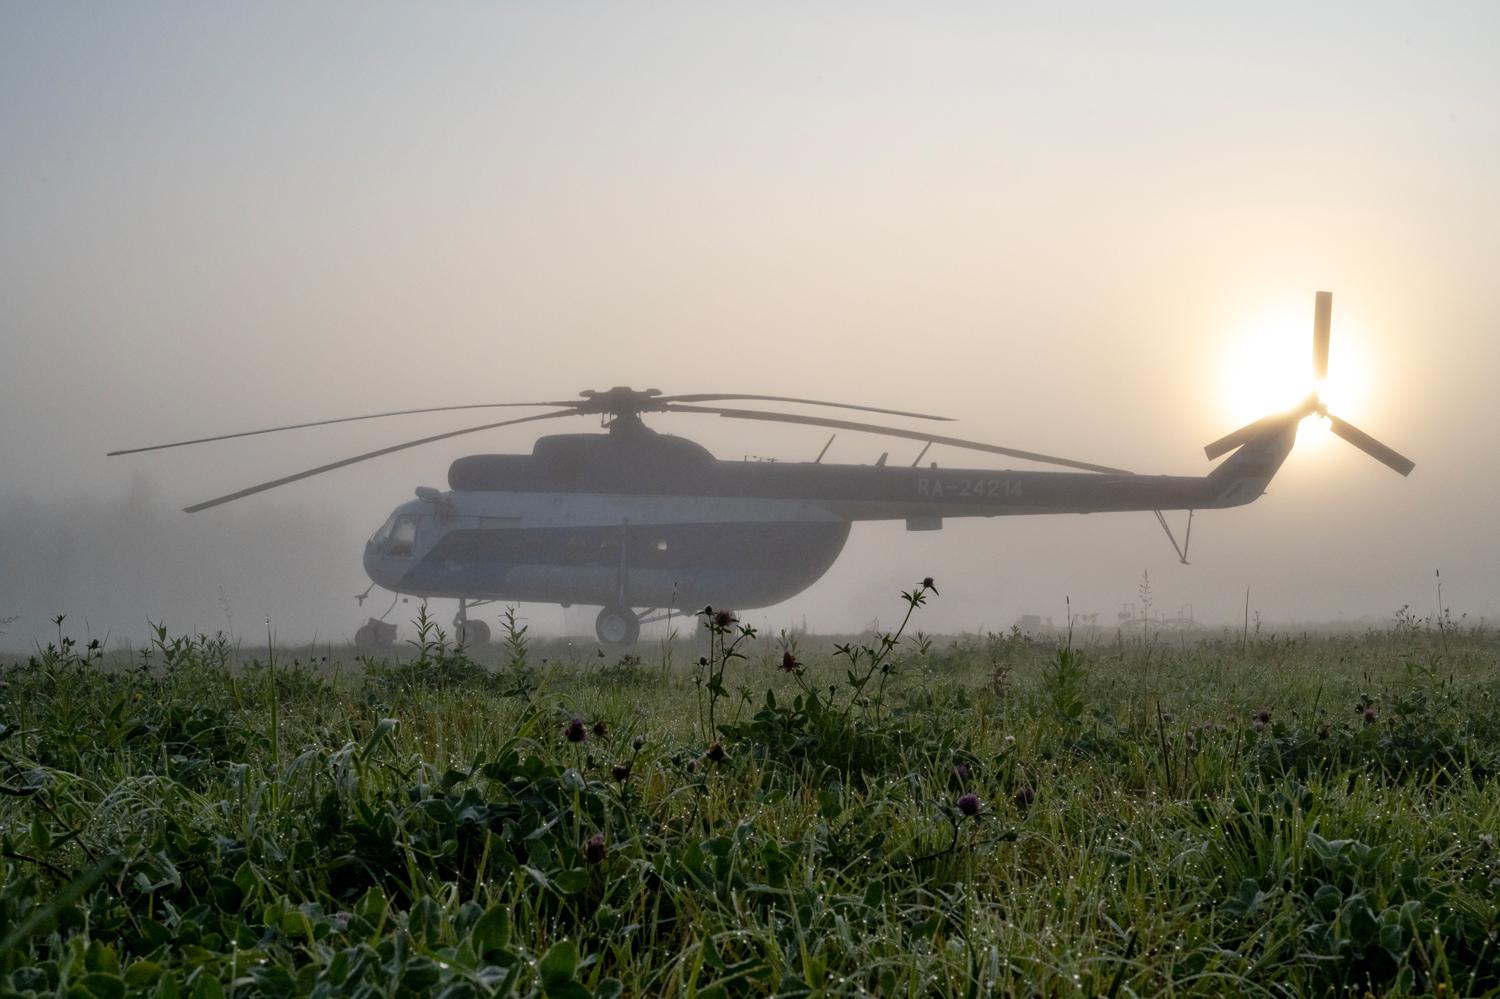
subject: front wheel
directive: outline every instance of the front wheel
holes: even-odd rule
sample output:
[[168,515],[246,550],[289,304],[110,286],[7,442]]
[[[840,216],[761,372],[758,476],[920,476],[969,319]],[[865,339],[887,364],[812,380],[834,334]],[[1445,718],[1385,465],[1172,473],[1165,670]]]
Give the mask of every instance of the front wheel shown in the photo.
[[490,628],[485,622],[477,620],[464,620],[457,623],[455,627],[455,636],[458,643],[467,647],[482,647],[489,643],[491,636]]
[[396,626],[371,618],[355,632],[354,643],[357,650],[366,653],[382,651],[391,647],[394,643],[396,635]]
[[596,635],[601,644],[617,646],[633,646],[639,636],[640,624],[636,614],[628,608],[616,606],[602,608],[596,620]]

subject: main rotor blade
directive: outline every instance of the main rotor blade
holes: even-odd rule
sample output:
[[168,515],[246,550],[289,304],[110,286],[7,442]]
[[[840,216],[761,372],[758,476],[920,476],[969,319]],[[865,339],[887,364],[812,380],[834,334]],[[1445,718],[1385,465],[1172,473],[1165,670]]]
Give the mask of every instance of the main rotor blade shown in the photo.
[[575,402],[539,402],[535,403],[495,403],[455,405],[391,411],[300,423],[154,445],[111,451],[105,456],[117,456],[272,433],[291,430],[388,417],[484,408],[503,408],[557,406],[574,406]]
[[567,416],[577,415],[577,409],[568,409],[455,430],[410,441],[369,452],[280,478],[254,485],[238,491],[184,508],[184,512],[195,512],[364,461],[421,445],[480,431]]
[[1134,474],[1126,470],[1043,454],[922,432],[843,420],[759,411],[680,405],[665,406],[665,412],[698,413],[732,418],[806,425],[863,432],[946,445],[959,448],[1009,456],[1037,462],[1059,465],[1088,471],[1115,474]]
[[679,402],[688,403],[734,400],[772,401],[846,409],[930,420],[952,422],[952,418],[871,406],[857,405],[826,401],[768,395],[742,394],[687,394],[662,397],[657,401],[665,403]]
[[1214,460],[1260,436],[1265,432],[1291,419],[1301,419],[1316,411],[1318,403],[1315,397],[1310,397],[1304,403],[1285,412],[1273,414],[1262,418],[1240,428],[1206,446],[1205,451],[1209,460]]
[[1345,421],[1330,415],[1331,430],[1337,435],[1403,476],[1408,476],[1415,466],[1414,462]]
[[1313,358],[1314,375],[1319,382],[1327,377],[1330,337],[1331,315],[1331,292],[1318,291],[1315,300],[1315,312]]

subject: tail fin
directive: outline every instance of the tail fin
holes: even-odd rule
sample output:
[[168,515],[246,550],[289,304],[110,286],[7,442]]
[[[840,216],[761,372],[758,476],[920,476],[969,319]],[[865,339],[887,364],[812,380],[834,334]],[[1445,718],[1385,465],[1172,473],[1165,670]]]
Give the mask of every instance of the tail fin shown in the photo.
[[1293,447],[1301,414],[1292,413],[1275,422],[1264,425],[1256,435],[1238,447],[1231,457],[1212,471],[1206,478],[1209,500],[1204,508],[1221,508],[1248,504],[1259,497],[1286,459]]

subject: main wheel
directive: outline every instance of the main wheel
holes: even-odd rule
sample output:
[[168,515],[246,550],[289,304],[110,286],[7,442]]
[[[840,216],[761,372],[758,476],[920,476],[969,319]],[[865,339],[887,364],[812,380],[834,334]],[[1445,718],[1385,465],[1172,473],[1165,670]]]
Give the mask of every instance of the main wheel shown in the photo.
[[455,624],[455,637],[459,644],[470,647],[480,647],[488,644],[491,637],[490,627],[484,622],[477,620],[463,620]]
[[617,606],[608,606],[601,610],[596,620],[596,635],[601,643],[606,645],[623,646],[634,645],[639,635],[640,623],[635,613],[628,608]]
[[375,652],[392,647],[397,629],[393,626],[372,618],[357,630],[354,637],[355,648],[362,652]]

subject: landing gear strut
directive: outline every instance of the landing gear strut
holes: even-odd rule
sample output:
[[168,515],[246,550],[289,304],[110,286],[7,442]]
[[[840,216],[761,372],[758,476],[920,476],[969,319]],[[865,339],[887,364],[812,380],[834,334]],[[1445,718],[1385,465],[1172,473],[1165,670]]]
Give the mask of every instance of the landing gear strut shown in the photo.
[[640,620],[630,608],[616,605],[603,607],[596,620],[596,636],[602,644],[616,646],[633,646],[638,638],[640,630]]

